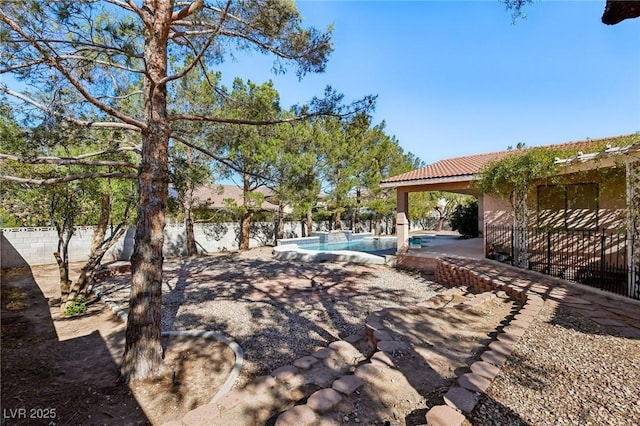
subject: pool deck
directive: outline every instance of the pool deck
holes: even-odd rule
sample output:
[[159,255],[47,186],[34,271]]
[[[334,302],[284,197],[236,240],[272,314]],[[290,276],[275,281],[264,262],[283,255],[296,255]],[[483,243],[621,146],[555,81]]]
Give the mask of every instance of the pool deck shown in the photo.
[[435,259],[442,256],[453,257],[462,257],[476,259],[484,258],[483,238],[463,239],[456,235],[429,235],[423,237],[423,246],[419,248],[411,248],[406,254],[396,255],[396,249],[389,249],[372,252],[364,252],[344,250],[321,251],[304,249],[302,245],[288,244],[274,247],[273,252],[274,257],[278,259],[292,260],[308,262],[317,262],[332,261],[362,264],[396,265],[409,268],[414,264],[423,266],[431,263],[435,264]]
[[361,264],[376,264],[383,265],[388,263],[395,253],[395,249],[382,250],[370,253],[364,252],[344,250],[326,251],[307,250],[291,244],[273,247],[273,254],[275,258],[283,260],[293,260],[307,262],[323,262],[330,261]]

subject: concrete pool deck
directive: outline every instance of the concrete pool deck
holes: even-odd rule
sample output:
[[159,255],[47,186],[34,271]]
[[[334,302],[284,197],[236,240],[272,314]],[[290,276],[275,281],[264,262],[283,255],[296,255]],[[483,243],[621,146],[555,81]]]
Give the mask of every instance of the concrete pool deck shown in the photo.
[[330,261],[361,264],[377,264],[381,265],[388,264],[394,256],[396,251],[395,249],[380,250],[372,253],[344,250],[321,251],[304,249],[294,244],[288,244],[280,246],[273,247],[273,254],[276,259],[285,260],[293,260],[307,262],[325,262]]
[[[339,250],[321,251],[304,249],[304,245],[290,244],[273,247],[273,254],[275,258],[308,262],[320,262],[333,261],[350,263],[365,264],[395,265],[397,252],[395,248],[388,249],[371,252],[365,252],[346,250]],[[422,248],[410,248],[408,252],[399,256],[407,263],[423,263],[427,259],[434,259],[441,256],[456,256],[479,259],[484,257],[483,238],[462,239],[457,235],[446,234],[442,235],[424,234],[422,238]]]

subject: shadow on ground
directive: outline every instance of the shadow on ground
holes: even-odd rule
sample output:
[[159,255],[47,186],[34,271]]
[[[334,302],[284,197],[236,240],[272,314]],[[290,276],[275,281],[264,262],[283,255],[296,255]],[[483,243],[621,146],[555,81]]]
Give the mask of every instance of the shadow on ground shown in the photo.
[[[3,414],[1,425],[62,425],[66,424],[143,425],[150,423],[127,387],[118,383],[118,366],[111,356],[105,340],[97,330],[81,337],[60,341],[50,312],[49,301],[38,286],[30,267],[2,271],[1,346],[1,358],[2,378],[1,390]],[[100,314],[102,307],[94,306],[87,317]],[[75,318],[64,326],[72,326],[71,321],[83,321]],[[117,339],[119,336],[107,336],[106,339]],[[114,321],[119,321],[115,316],[110,315]]]

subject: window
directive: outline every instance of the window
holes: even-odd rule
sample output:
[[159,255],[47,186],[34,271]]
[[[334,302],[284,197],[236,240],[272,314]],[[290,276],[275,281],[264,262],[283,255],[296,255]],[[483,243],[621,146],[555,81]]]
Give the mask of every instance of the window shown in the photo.
[[538,187],[538,223],[539,227],[573,229],[596,229],[598,225],[598,185],[594,183],[585,184],[545,185]]

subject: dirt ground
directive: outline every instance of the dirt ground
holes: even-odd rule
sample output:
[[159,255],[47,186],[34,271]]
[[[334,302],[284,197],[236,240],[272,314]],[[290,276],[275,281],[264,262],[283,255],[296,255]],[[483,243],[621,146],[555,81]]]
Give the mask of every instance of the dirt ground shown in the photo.
[[[124,346],[124,324],[100,302],[91,303],[87,314],[70,319],[60,317],[57,266],[46,266],[2,271],[2,425],[124,425],[163,424],[210,400],[225,380],[234,359],[232,351],[223,345],[196,339],[172,338],[166,341],[165,367],[161,377],[127,385],[118,382],[118,366]],[[346,399],[322,420],[335,424],[422,424],[428,407],[442,402],[441,397],[453,381],[456,370],[466,367],[489,334],[511,311],[511,302],[495,300],[470,312],[453,310],[432,316],[391,313],[385,317],[385,327],[393,334],[406,341],[409,349],[398,353],[398,369],[373,372],[371,381],[363,390]],[[458,296],[454,303],[465,300],[465,296]]]
[[1,425],[140,425],[165,423],[210,400],[225,379],[234,359],[233,352],[224,345],[200,339],[177,337],[165,339],[165,367],[162,376],[143,382],[134,382],[128,385],[119,382],[118,364],[123,350],[125,328],[121,320],[100,302],[94,300],[85,314],[72,318],[61,318],[59,314],[59,295],[57,267],[51,265],[2,271],[1,350],[2,380],[1,386],[2,408]]

